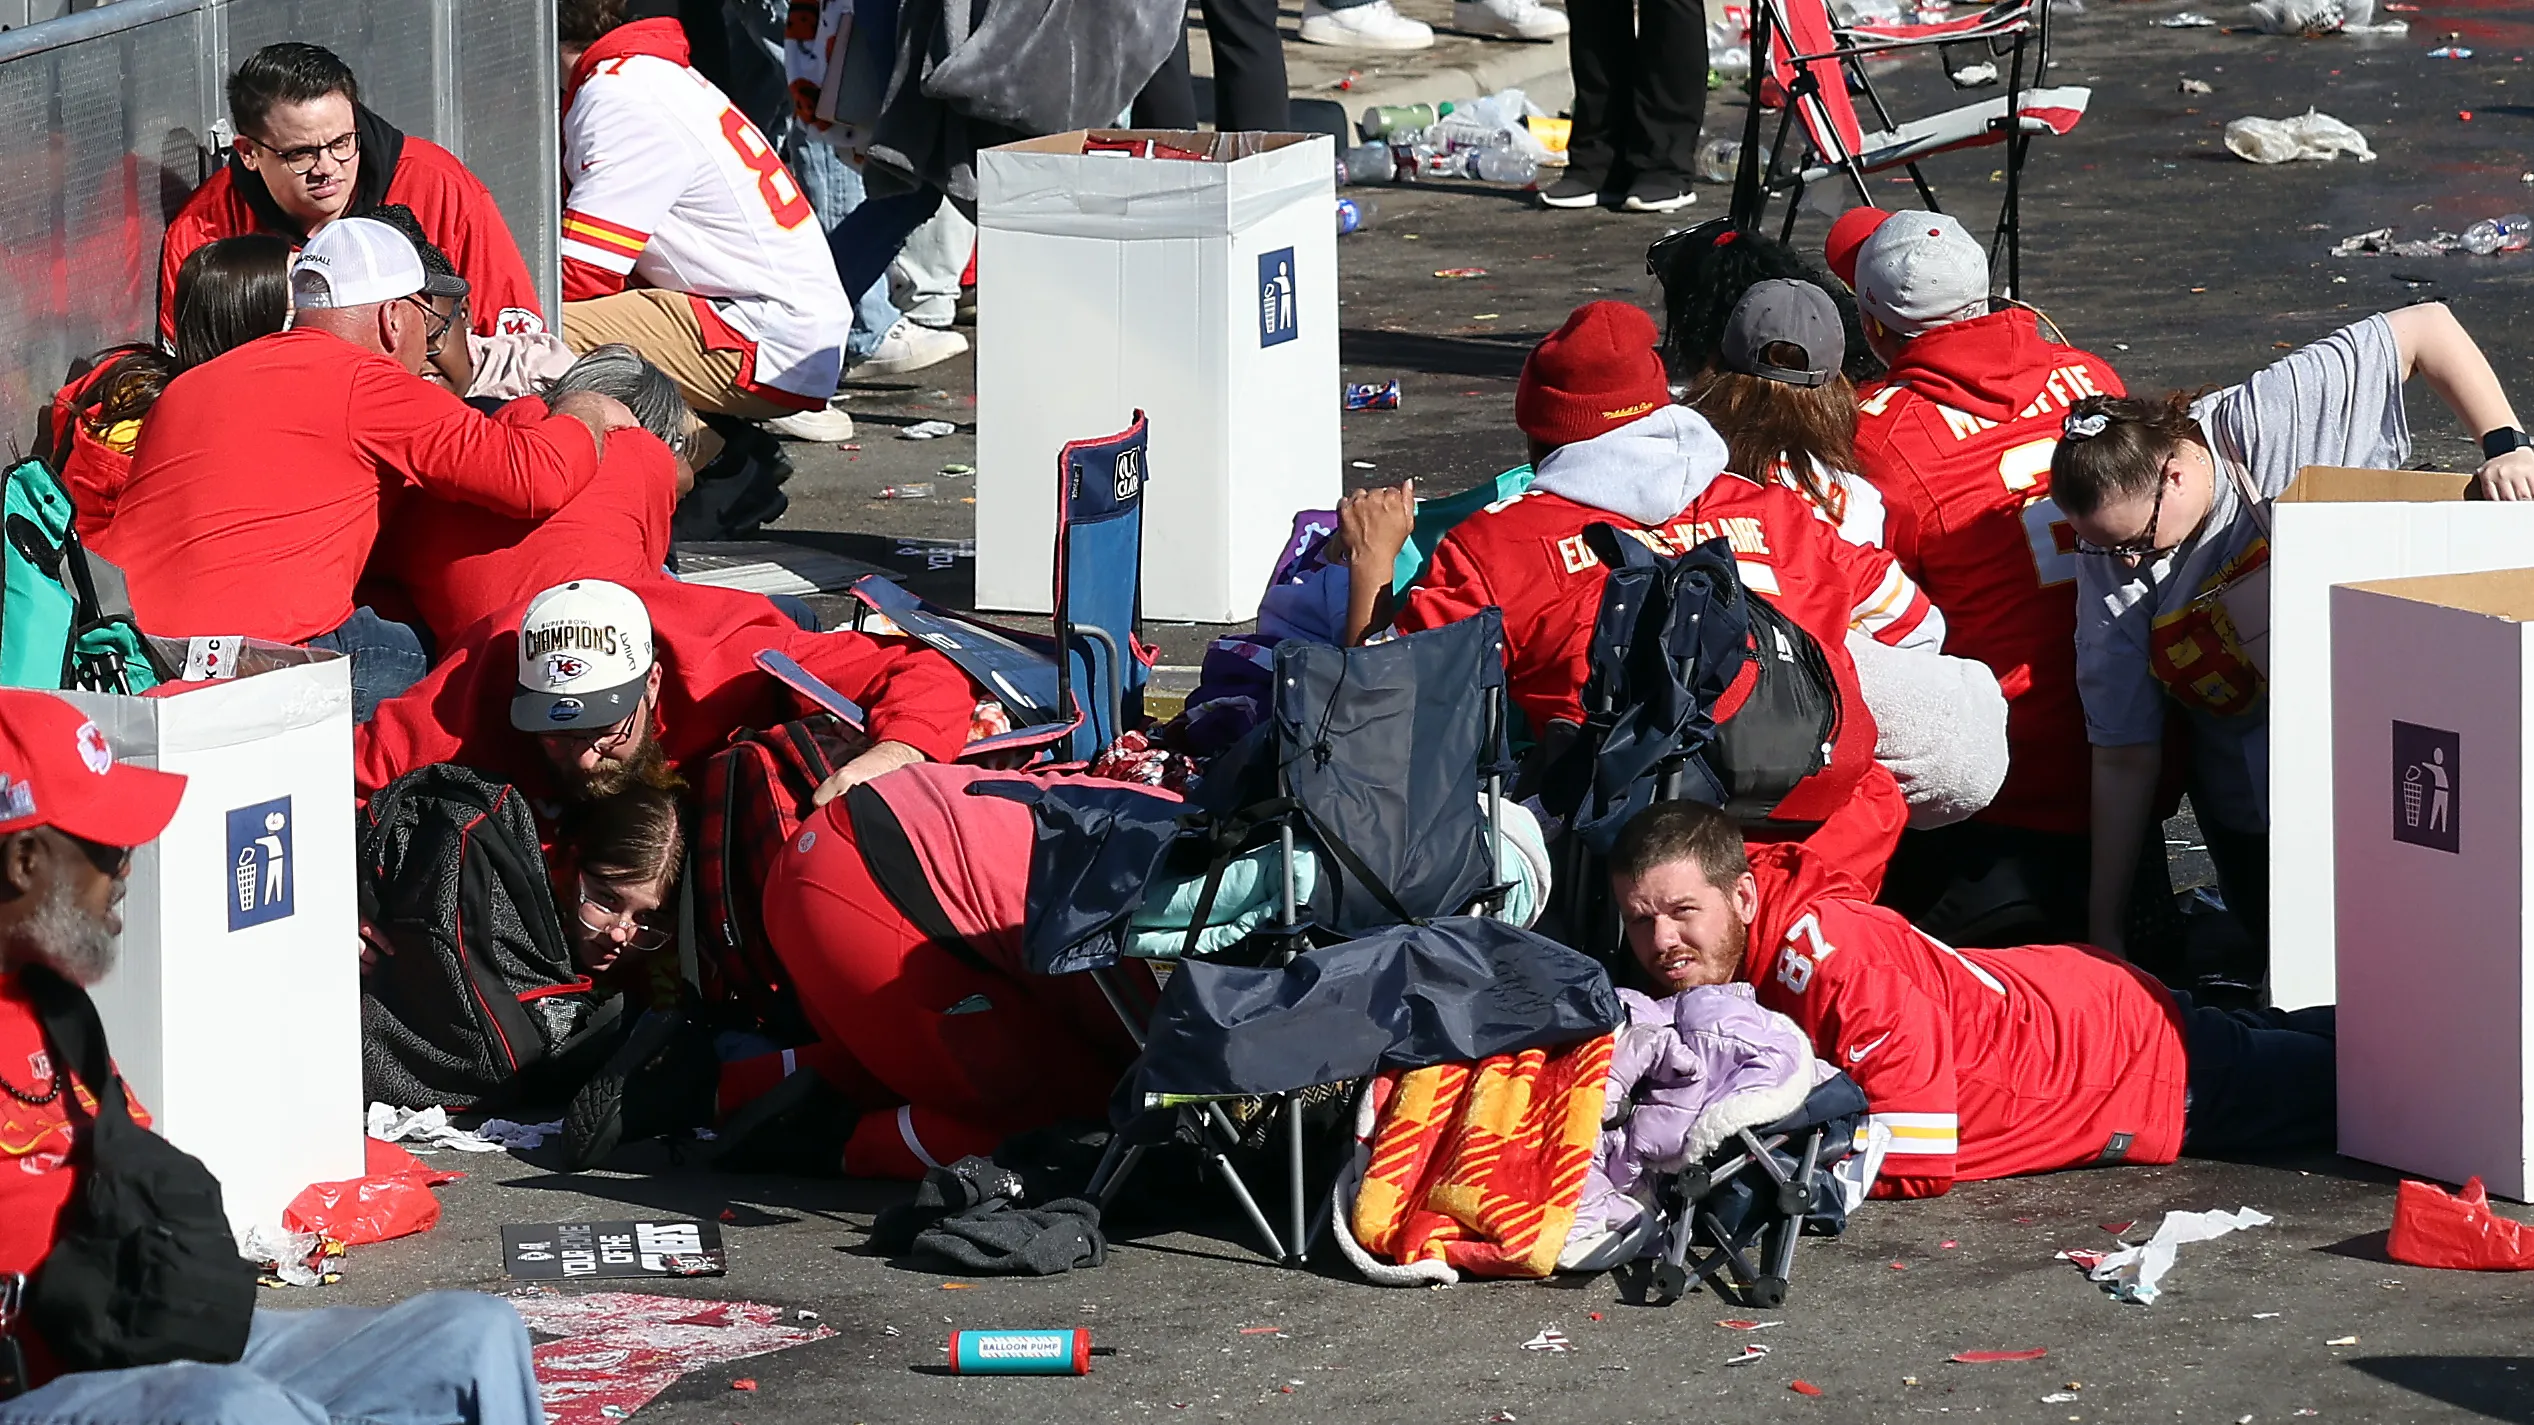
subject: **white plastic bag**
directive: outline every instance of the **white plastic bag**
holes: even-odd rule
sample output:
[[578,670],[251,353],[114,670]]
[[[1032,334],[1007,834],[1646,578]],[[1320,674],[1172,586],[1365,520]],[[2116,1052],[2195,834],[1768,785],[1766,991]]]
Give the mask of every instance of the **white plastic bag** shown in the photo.
[[2306,114],[2282,121],[2252,116],[2230,122],[2223,133],[2227,148],[2239,157],[2258,164],[2274,164],[2306,159],[2329,161],[2346,151],[2364,162],[2373,162],[2376,156],[2361,133],[2330,115],[2310,110]]

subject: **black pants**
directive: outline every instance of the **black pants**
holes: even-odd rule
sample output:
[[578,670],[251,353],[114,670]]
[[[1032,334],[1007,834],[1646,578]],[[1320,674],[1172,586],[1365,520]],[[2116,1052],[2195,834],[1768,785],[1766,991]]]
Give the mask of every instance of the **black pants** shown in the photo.
[[[1289,129],[1287,73],[1274,0],[1200,0],[1213,57],[1214,122],[1219,130],[1230,132],[1280,132]],[[1136,100],[1130,117],[1137,127],[1192,130],[1200,126],[1184,27],[1178,45]]]
[[1968,820],[1946,827],[1905,832],[1888,868],[1881,900],[1936,938],[1957,946],[1997,947],[2037,943],[2066,943],[2086,940],[2090,838],[2030,831]]
[[1568,174],[1603,181],[1606,190],[1645,176],[1689,182],[1706,107],[1708,58],[1704,8],[1699,0],[1570,0],[1570,59],[1575,88]]
[[2333,1147],[2336,1140],[2336,1010],[2331,1005],[2295,1011],[2268,1009],[2223,1010],[2195,1005],[2188,994],[2173,993],[2183,1013],[2188,1070],[2184,1151],[2199,1156],[2258,1155]]
[[2198,824],[2218,876],[2220,893],[2228,907],[2262,951],[2263,964],[2267,964],[2269,887],[2267,834],[2236,832],[2217,825],[2203,815]]

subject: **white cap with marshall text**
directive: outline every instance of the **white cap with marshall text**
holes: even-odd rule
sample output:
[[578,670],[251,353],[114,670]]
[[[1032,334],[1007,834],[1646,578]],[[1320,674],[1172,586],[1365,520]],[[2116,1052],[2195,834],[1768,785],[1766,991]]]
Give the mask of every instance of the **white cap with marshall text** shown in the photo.
[[611,582],[586,578],[548,589],[529,602],[518,636],[518,689],[510,710],[514,728],[533,733],[610,727],[630,716],[642,700],[654,661],[653,630],[645,604],[633,591]]
[[358,307],[393,301],[423,292],[427,278],[419,256],[409,240],[393,227],[373,219],[343,218],[328,224],[312,237],[291,264],[289,276],[293,307],[302,309]]

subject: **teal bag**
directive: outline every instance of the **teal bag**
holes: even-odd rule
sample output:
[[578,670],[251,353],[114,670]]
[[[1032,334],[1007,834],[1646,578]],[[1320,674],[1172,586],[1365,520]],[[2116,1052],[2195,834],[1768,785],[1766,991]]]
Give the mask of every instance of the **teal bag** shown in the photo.
[[155,686],[168,676],[130,616],[105,614],[99,605],[88,560],[74,529],[72,500],[58,479],[41,461],[28,458],[8,471],[0,498],[0,525],[5,525],[5,541],[0,543],[0,686],[55,690],[75,688],[135,695]]
[[1393,588],[1404,591],[1416,581],[1437,545],[1462,521],[1486,507],[1523,494],[1535,478],[1534,468],[1525,463],[1468,489],[1439,499],[1418,499],[1411,536],[1395,564]]

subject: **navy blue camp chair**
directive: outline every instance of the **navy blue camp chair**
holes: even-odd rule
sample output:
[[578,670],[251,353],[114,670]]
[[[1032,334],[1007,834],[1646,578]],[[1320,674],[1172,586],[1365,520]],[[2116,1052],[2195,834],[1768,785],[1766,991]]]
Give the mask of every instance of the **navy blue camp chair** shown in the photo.
[[[963,758],[1011,752],[1073,762],[1087,761],[1142,719],[1142,700],[1156,653],[1139,640],[1143,493],[1147,475],[1148,422],[1138,410],[1131,426],[1116,435],[1066,444],[1059,453],[1052,633],[1036,633],[925,602],[882,575],[866,576],[852,590],[864,609],[946,654],[1007,709],[1013,731],[970,744]],[[865,614],[856,626],[876,627]]]

